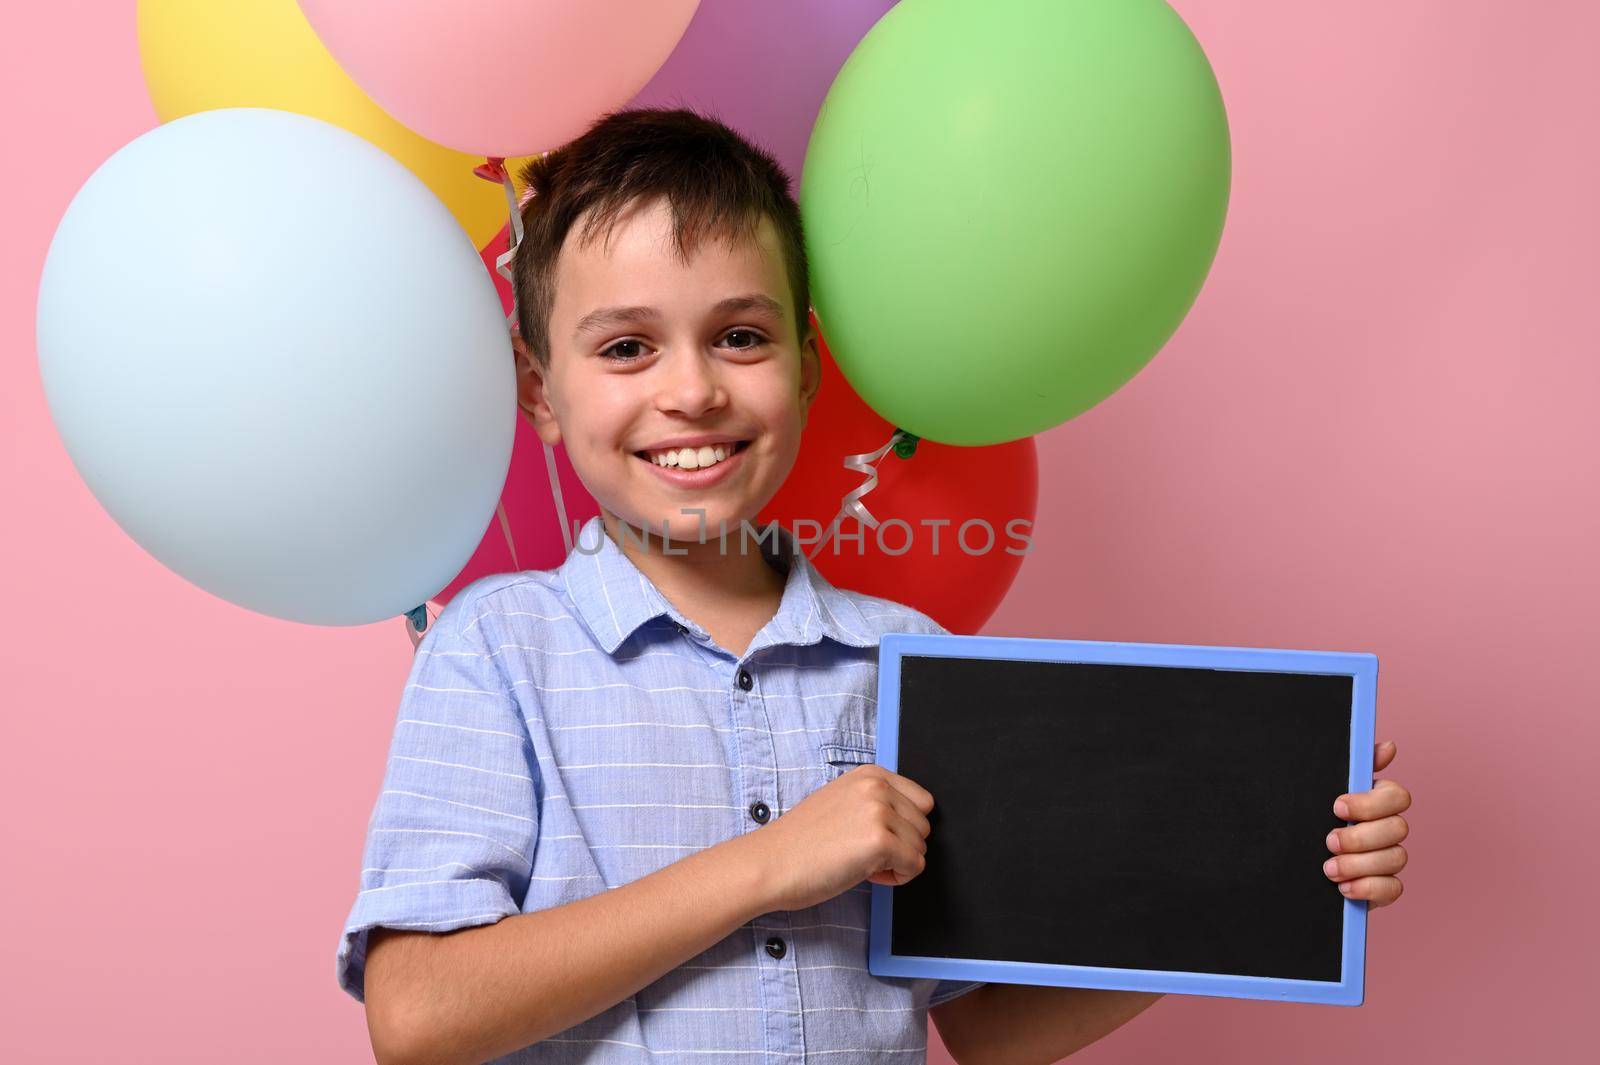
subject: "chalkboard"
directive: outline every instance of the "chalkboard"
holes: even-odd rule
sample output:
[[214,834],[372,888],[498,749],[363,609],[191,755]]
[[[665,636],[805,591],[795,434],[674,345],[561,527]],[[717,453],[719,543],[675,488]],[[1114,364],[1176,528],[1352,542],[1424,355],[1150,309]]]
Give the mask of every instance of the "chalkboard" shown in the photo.
[[1349,1005],[1363,1001],[1366,903],[1344,898],[1322,871],[1328,831],[1343,825],[1330,808],[1337,795],[1370,788],[1377,658],[1361,653],[889,633],[880,642],[877,762],[927,787],[935,799],[924,872],[900,888],[873,884],[868,970],[883,975],[1126,989]]

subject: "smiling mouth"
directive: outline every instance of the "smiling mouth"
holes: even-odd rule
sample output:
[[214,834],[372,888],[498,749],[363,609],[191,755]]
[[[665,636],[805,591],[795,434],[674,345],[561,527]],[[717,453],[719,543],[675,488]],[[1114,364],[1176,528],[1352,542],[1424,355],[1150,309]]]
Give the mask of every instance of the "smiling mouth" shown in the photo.
[[669,469],[703,469],[716,465],[746,448],[750,441],[742,440],[731,444],[708,445],[697,448],[675,448],[656,451],[639,451],[632,453],[641,460]]

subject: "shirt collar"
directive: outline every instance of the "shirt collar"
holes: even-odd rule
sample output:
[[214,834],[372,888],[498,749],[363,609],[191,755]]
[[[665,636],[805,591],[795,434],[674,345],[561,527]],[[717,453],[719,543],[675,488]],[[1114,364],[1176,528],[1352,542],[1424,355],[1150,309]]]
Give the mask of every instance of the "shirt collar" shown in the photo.
[[[709,637],[705,629],[679,612],[606,533],[601,517],[591,517],[579,530],[572,550],[558,570],[582,621],[608,654],[614,654],[624,641],[643,624],[663,614],[701,639]],[[760,549],[767,562],[787,575],[777,615],[757,634],[746,654],[772,644],[811,645],[825,637],[858,648],[876,647],[879,639],[855,602],[830,584],[798,548],[791,531],[779,525],[752,527],[751,544],[760,533]],[[729,551],[738,551],[737,534],[729,533]]]

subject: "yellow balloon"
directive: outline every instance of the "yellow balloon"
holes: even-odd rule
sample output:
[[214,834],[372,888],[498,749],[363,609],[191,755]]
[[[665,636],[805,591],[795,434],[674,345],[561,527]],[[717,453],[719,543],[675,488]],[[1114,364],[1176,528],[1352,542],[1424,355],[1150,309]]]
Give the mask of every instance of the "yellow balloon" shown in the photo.
[[[164,122],[205,110],[230,107],[271,107],[321,119],[363,137],[405,165],[435,193],[453,213],[478,248],[484,247],[507,222],[509,208],[502,188],[472,173],[484,159],[446,148],[416,134],[380,109],[331,57],[294,0],[139,0],[137,11],[138,37],[144,75],[157,113]],[[507,77],[507,72],[484,71],[484,77]],[[508,170],[523,161],[507,160]]]

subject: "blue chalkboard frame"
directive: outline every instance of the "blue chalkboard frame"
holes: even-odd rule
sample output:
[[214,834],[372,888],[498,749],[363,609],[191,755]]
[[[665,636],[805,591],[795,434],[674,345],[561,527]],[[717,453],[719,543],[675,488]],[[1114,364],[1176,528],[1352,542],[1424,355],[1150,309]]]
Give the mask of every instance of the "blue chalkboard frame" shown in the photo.
[[[890,632],[880,639],[878,687],[877,764],[896,772],[899,762],[901,660],[906,655],[1161,666],[1348,675],[1353,678],[1348,792],[1366,791],[1371,788],[1378,658],[1370,653]],[[1215,973],[1128,969],[973,959],[899,955],[890,950],[895,888],[872,883],[868,968],[874,975],[1126,990],[1355,1006],[1364,1002],[1367,905],[1363,900],[1344,900],[1341,978],[1338,982],[1254,977]]]

